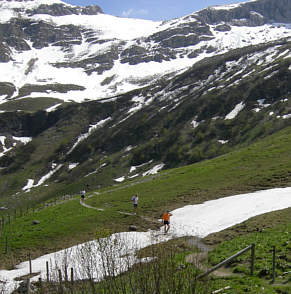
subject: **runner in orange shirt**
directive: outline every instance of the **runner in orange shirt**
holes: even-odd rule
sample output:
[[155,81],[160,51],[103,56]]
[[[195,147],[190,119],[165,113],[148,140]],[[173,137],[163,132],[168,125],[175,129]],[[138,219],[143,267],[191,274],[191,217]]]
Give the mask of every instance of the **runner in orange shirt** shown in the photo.
[[169,231],[170,227],[170,218],[172,215],[168,209],[167,211],[163,213],[162,218],[164,226],[165,226],[164,229],[165,234]]

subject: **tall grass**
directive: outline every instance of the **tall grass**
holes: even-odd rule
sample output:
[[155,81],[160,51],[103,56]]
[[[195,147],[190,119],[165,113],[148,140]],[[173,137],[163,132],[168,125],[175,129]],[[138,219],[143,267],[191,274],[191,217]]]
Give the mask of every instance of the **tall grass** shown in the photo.
[[[164,246],[152,246],[147,252],[147,257],[141,258],[136,256],[132,250],[131,246],[125,245],[132,243],[132,240],[126,240],[116,237],[109,236],[104,238],[97,238],[96,243],[88,243],[78,249],[76,255],[72,256],[70,252],[66,252],[63,257],[58,259],[58,261],[51,270],[51,282],[44,285],[39,289],[39,293],[60,293],[66,289],[73,293],[86,293],[131,294],[144,293],[142,294],[157,293],[202,294],[210,293],[211,287],[211,283],[197,281],[196,277],[200,271],[193,265],[185,262],[185,255],[178,252],[175,244]],[[61,269],[63,277],[69,276],[65,273],[71,265],[74,269],[74,282],[67,280],[62,285],[59,281],[59,269]],[[35,284],[40,287],[38,283]]]

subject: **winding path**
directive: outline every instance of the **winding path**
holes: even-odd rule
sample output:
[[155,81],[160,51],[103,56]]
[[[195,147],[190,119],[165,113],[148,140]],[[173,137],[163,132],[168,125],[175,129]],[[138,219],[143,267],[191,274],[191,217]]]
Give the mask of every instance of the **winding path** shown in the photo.
[[[97,208],[89,205],[85,203],[81,198],[80,200],[80,204],[84,207],[91,209],[93,209],[97,211],[103,211],[106,209],[101,208]],[[153,223],[155,223],[162,224],[159,222],[160,221],[153,218],[151,218],[144,216],[140,215],[136,215],[137,216],[147,221]],[[134,215],[136,214],[127,212],[119,211],[118,211],[118,213],[126,215]],[[88,198],[92,197],[92,195],[88,196],[90,197],[86,197]]]
[[84,202],[81,198],[80,200],[80,204],[85,207],[88,208],[93,209],[99,211],[103,211],[105,210],[101,208],[97,208],[89,205],[85,203]]

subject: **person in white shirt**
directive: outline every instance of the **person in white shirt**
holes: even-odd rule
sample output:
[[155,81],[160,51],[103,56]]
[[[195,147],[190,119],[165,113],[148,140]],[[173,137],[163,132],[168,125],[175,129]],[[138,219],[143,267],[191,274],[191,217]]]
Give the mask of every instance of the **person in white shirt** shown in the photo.
[[133,204],[134,214],[136,214],[137,209],[138,205],[138,201],[139,197],[138,199],[138,194],[136,194],[131,198],[133,199],[131,199]]

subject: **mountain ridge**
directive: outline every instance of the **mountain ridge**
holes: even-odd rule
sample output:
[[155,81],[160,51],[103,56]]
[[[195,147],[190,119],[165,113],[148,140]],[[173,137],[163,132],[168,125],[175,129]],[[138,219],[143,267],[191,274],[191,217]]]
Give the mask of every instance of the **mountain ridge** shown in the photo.
[[[291,26],[287,24],[266,23],[268,17],[256,17],[251,9],[268,6],[264,11],[269,11],[269,5],[274,2],[275,7],[283,7],[285,2],[290,6],[290,1],[267,1],[258,0],[235,5],[233,9],[226,9],[222,7],[205,9],[181,18],[163,22],[157,22],[118,18],[98,12],[93,22],[90,15],[77,15],[77,14],[54,16],[45,13],[8,20],[0,24],[0,34],[3,40],[0,45],[0,69],[6,71],[5,80],[0,75],[0,82],[6,83],[7,92],[2,91],[1,103],[11,99],[42,97],[57,99],[61,102],[70,99],[76,102],[99,99],[113,96],[148,85],[154,80],[169,75],[173,76],[182,71],[203,58],[227,52],[229,50],[291,36]],[[59,91],[57,85],[61,87],[72,84],[72,80],[77,81],[75,89],[68,89],[66,93]],[[22,87],[27,87],[31,85],[31,94],[22,94]],[[240,15],[238,11],[243,11],[244,16],[248,14],[249,19],[232,18]],[[43,90],[39,91],[44,83],[56,85]],[[61,1],[57,1],[58,5],[75,9],[72,5],[66,5]],[[226,23],[227,19],[238,20],[233,23]],[[215,23],[214,15],[219,16],[219,22]],[[36,3],[48,3],[44,0]],[[254,19],[258,19],[258,23],[254,23]],[[111,29],[105,29],[109,24]]]
[[[214,24],[218,22],[216,20],[223,21],[237,25],[244,25],[255,26],[264,24],[269,23],[290,23],[291,17],[291,2],[287,0],[280,0],[276,1],[270,0],[255,0],[227,6],[215,6],[199,11],[198,15],[203,18],[204,21],[210,24]],[[229,9],[223,9],[223,7],[229,7]]]

